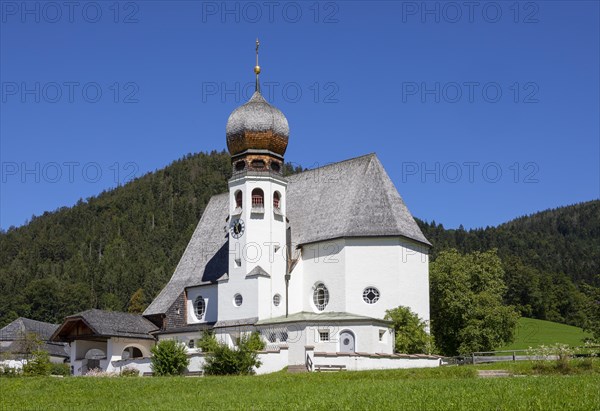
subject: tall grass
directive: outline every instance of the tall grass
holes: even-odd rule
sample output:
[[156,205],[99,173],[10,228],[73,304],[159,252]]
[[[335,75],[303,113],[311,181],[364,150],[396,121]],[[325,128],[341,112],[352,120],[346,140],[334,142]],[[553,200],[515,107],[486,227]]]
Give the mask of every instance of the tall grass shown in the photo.
[[263,376],[186,378],[180,377],[128,378],[21,378],[0,380],[0,410],[38,409],[51,410],[77,409],[100,410],[126,410],[149,409],[167,410],[212,408],[225,410],[236,409],[313,409],[317,410],[346,409],[488,410],[539,410],[556,409],[589,410],[597,409],[600,404],[600,374],[591,371],[586,374],[571,376],[539,376],[481,379],[476,377],[476,368],[471,366],[432,369],[296,374],[279,373]]

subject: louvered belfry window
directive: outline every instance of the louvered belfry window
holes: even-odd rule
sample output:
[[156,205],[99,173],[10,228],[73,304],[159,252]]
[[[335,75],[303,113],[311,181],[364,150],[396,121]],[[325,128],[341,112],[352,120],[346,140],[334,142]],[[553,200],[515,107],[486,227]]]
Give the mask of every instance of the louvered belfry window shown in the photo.
[[242,191],[238,190],[236,193],[235,198],[236,204],[236,208],[242,208],[243,200],[243,198]]
[[263,208],[264,206],[264,194],[262,189],[258,188],[257,188],[252,191],[252,208]]

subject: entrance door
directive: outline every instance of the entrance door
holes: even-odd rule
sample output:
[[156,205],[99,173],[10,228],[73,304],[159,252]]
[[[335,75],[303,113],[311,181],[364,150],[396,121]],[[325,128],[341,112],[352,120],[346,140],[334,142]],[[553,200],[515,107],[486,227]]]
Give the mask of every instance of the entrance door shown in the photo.
[[355,352],[355,338],[353,333],[349,331],[344,331],[340,333],[340,351],[343,352]]
[[100,360],[96,359],[88,359],[87,364],[87,366],[88,370],[99,369],[100,369]]

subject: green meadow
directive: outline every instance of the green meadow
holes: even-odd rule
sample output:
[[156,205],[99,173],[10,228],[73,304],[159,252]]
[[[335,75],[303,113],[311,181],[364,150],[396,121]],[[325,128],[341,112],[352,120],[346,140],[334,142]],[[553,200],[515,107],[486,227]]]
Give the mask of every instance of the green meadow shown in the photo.
[[568,325],[542,320],[521,317],[518,323],[514,342],[497,350],[514,350],[527,349],[530,347],[536,347],[542,345],[552,345],[558,343],[566,344],[573,347],[582,346],[584,338],[588,338],[592,335],[585,332],[580,328]]
[[[136,410],[141,409],[164,410],[212,409],[233,410],[309,409],[314,410],[402,409],[419,410],[597,410],[600,406],[600,365],[596,359],[592,367],[573,368],[568,376],[552,371],[547,375],[538,375],[532,362],[508,363],[479,366],[451,366],[428,369],[325,373],[290,374],[283,372],[263,376],[186,378],[182,377],[106,378],[78,377],[56,378],[0,378],[0,410]],[[520,376],[494,378],[477,377],[477,369],[504,369]]]

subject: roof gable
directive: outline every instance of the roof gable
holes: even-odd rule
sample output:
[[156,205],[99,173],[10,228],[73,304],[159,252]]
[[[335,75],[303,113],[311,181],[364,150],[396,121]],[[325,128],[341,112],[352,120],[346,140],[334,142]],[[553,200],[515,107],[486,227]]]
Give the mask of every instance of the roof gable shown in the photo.
[[159,328],[141,315],[128,313],[107,311],[95,309],[91,309],[71,316],[66,317],[65,322],[59,326],[51,338],[55,341],[60,340],[71,340],[76,338],[78,333],[72,331],[83,329],[97,337],[123,337],[149,339],[154,338],[149,334]]
[[258,265],[252,269],[246,276],[245,278],[253,278],[260,277],[271,278],[270,274],[259,265]]
[[17,340],[23,338],[23,335],[29,333],[35,333],[40,339],[45,341],[49,340],[52,335],[59,325],[30,319],[22,317],[15,320],[1,329],[0,330],[0,340],[6,341]]

